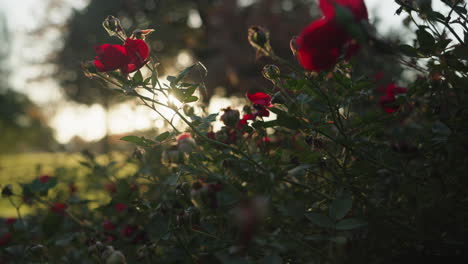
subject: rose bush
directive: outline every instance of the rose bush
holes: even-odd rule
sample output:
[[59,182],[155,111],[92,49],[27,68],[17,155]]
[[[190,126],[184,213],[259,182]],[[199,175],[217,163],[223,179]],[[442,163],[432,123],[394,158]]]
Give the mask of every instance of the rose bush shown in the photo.
[[[226,107],[219,118],[225,125],[213,132],[212,125],[219,115],[195,111],[196,91],[202,84],[191,81],[189,73],[203,69],[200,62],[175,75],[167,77],[168,84],[160,84],[156,62],[150,56],[140,30],[127,39],[116,18],[110,17],[103,23],[107,31],[123,41],[123,45],[104,44],[98,48],[96,61],[85,66],[87,76],[105,81],[117,92],[134,97],[160,114],[157,107],[167,108],[185,124],[183,131],[163,115],[172,129],[153,138],[129,136],[121,138],[138,146],[127,162],[136,166],[136,172],[125,177],[115,177],[120,164],[98,162],[91,153],[84,152],[82,164],[89,169],[87,188],[68,188],[66,173],[42,176],[16,189],[9,185],[3,187],[2,197],[11,201],[18,211],[17,220],[9,219],[0,224],[0,261],[8,263],[398,263],[420,258],[441,259],[450,262],[466,259],[468,230],[467,167],[468,148],[467,63],[468,47],[452,26],[459,24],[466,26],[467,16],[463,1],[444,1],[450,8],[450,13],[444,14],[420,4],[425,1],[398,1],[402,7],[396,12],[419,17],[413,45],[397,45],[376,38],[366,25],[367,11],[363,1],[319,1],[324,17],[305,27],[292,45],[294,61],[278,57],[269,43],[269,32],[257,25],[249,29],[248,38],[258,56],[275,60],[278,66],[266,65],[262,73],[272,84],[261,92],[249,91],[243,112]],[[406,82],[377,69],[356,70],[361,62],[351,57],[371,54],[385,57],[388,62],[406,66],[417,77]],[[86,198],[86,191],[105,190],[105,200],[99,204]],[[38,210],[34,215],[21,216],[22,206],[32,206]],[[66,191],[59,191],[59,183],[67,183]],[[171,96],[181,102],[177,105],[171,101]],[[147,68],[148,76],[138,69]]]

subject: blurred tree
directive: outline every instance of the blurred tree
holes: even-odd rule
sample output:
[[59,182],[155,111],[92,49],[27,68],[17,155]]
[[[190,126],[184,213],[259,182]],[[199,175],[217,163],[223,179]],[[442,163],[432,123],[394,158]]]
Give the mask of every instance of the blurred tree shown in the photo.
[[58,145],[53,137],[53,133],[39,109],[27,96],[18,92],[11,90],[8,84],[8,80],[10,73],[8,59],[10,52],[10,44],[8,31],[5,16],[0,12],[0,41],[2,44],[0,47],[0,80],[0,115],[0,154],[21,151],[44,151],[51,150]]

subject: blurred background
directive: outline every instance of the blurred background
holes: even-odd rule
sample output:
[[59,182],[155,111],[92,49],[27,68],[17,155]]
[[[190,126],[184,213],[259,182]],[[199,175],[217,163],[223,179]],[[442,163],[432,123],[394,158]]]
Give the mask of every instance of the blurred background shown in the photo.
[[[246,92],[265,91],[272,85],[262,78],[260,72],[267,59],[257,59],[247,40],[247,30],[250,25],[260,25],[270,29],[273,48],[277,54],[295,63],[289,48],[289,40],[320,14],[315,0],[77,0],[27,0],[19,1],[0,0],[0,184],[24,177],[35,177],[40,173],[57,164],[78,164],[79,159],[74,155],[85,149],[100,153],[133,148],[131,144],[124,143],[118,139],[128,134],[154,136],[165,127],[164,121],[147,108],[123,96],[100,87],[97,82],[87,79],[81,72],[80,63],[94,58],[93,45],[119,42],[107,35],[101,24],[107,15],[114,15],[120,19],[128,35],[134,30],[152,28],[156,31],[147,39],[152,53],[160,63],[161,78],[175,73],[197,61],[201,61],[208,69],[208,75],[204,81],[207,88],[202,100],[209,105],[207,111],[212,113],[229,106],[240,108],[245,101],[244,96]],[[392,1],[366,0],[371,22],[375,26],[379,36],[404,42],[409,40],[404,23],[405,18],[394,14],[398,6]],[[446,7],[439,1],[433,1],[434,9]]]

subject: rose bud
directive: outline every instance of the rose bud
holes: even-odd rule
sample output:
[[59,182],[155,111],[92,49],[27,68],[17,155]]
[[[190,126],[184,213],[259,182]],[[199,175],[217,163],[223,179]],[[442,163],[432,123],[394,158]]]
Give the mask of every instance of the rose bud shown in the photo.
[[1,193],[4,198],[8,197],[13,195],[13,188],[11,184],[9,184],[7,185],[3,188]]
[[256,198],[242,202],[240,206],[235,209],[234,212],[235,219],[239,229],[239,242],[242,247],[245,247],[253,238],[260,223],[267,214],[268,208],[268,199],[264,197],[256,197]]
[[193,149],[196,144],[194,139],[192,138],[190,134],[186,133],[184,133],[177,138],[178,146],[179,151],[186,153],[192,152]]
[[232,109],[229,107],[221,110],[225,111],[224,112],[220,119],[226,126],[235,128],[240,119],[240,113],[238,110]]
[[114,250],[109,254],[109,255],[106,260],[106,264],[125,264],[127,263],[125,257],[122,252]]
[[270,43],[269,35],[269,31],[259,26],[251,26],[248,30],[248,40],[251,45],[251,46],[255,48],[257,52],[257,57],[263,55],[267,56],[271,53],[273,53]]
[[102,24],[104,28],[110,36],[118,36],[124,39],[126,39],[125,33],[124,33],[119,19],[113,16],[109,15],[103,22]]
[[279,68],[275,65],[269,64],[270,65],[265,65],[262,70],[262,73],[263,77],[272,82],[275,83],[275,80],[279,77],[280,73],[281,73]]

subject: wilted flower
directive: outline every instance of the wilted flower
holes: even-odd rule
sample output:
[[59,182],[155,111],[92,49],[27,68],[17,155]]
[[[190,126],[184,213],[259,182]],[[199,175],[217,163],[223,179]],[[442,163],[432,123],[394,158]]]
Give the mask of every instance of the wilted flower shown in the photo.
[[272,49],[270,44],[269,31],[264,28],[260,26],[251,26],[248,30],[248,40],[251,45],[251,46],[255,48],[257,52],[257,57],[264,55],[268,56],[269,54],[273,53]]
[[231,127],[235,127],[239,121],[240,117],[240,113],[239,111],[235,109],[232,109],[229,107],[221,110],[225,111],[224,112],[222,116],[220,118],[221,120],[226,126]]

